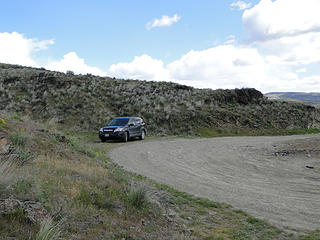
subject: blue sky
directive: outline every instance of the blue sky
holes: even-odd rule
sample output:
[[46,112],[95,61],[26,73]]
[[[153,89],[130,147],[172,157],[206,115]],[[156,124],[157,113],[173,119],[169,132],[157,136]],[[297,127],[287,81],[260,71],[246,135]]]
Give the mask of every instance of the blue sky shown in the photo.
[[[320,75],[319,66],[320,58],[315,55],[320,52],[320,18],[312,10],[320,11],[319,0],[265,0],[247,1],[225,0],[182,0],[168,1],[126,0],[122,1],[110,0],[70,0],[66,1],[32,0],[2,0],[0,19],[0,62],[14,63],[23,65],[40,66],[59,71],[71,70],[77,73],[91,73],[104,76],[162,81],[172,81],[197,87],[212,88],[255,87],[262,91],[320,91]],[[167,17],[167,23],[163,17]]]

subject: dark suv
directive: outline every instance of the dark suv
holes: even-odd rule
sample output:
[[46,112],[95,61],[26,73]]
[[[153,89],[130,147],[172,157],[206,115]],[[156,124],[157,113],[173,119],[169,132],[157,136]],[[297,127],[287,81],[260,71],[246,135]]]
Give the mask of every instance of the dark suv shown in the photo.
[[102,142],[104,142],[109,139],[117,139],[126,142],[131,138],[135,137],[139,137],[142,140],[144,140],[147,132],[145,124],[142,118],[138,117],[120,117],[112,120],[107,126],[100,129],[99,133],[99,137]]

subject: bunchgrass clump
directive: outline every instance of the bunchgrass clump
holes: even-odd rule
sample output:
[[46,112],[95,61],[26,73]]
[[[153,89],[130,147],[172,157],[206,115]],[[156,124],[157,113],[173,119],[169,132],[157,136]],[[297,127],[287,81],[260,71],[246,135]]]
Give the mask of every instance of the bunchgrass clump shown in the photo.
[[23,147],[21,148],[25,147],[26,144],[28,140],[28,138],[27,134],[23,131],[18,131],[20,132],[15,132],[10,135],[10,139],[13,145],[17,147]]
[[35,240],[54,240],[59,238],[62,232],[63,219],[55,223],[52,217],[47,217],[42,221],[40,225],[40,229],[36,236]]
[[85,189],[87,188],[82,188],[80,192],[76,198],[76,201],[81,205],[86,206],[86,207],[90,205],[96,208],[101,209],[110,209],[112,206],[112,200],[113,202],[112,196],[108,196],[110,195],[106,192],[101,191],[103,190],[96,188],[91,190]]
[[141,209],[144,205],[145,207],[146,201],[147,203],[146,196],[146,191],[145,189],[141,187],[136,188],[132,186],[127,196],[127,201],[128,205],[136,208]]

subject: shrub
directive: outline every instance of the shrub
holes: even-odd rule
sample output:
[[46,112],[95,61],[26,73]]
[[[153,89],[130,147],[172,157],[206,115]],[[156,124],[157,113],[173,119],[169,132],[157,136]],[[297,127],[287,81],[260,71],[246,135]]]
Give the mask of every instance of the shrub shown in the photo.
[[10,118],[16,120],[21,120],[23,118],[21,116],[15,115]]
[[145,189],[141,188],[142,187],[138,188],[131,187],[131,188],[127,196],[127,202],[129,206],[132,206],[137,208],[141,208],[145,205],[146,201],[146,193]]
[[17,158],[19,164],[22,165],[28,162],[34,157],[33,154],[24,150],[20,150],[20,151],[15,152],[18,154],[18,157],[19,155],[18,160]]
[[112,207],[112,197],[109,196],[105,193],[99,189],[94,189],[90,191],[88,191],[84,188],[82,188],[79,194],[76,199],[78,203],[79,203],[85,206],[91,205],[99,209],[108,209]]
[[6,126],[6,121],[4,119],[0,118],[0,126]]
[[11,134],[10,137],[10,139],[13,144],[14,145],[18,147],[24,147],[26,145],[28,138],[28,136],[22,131],[18,132],[16,132]]
[[24,210],[23,209],[19,207],[19,208],[14,209],[13,211],[9,213],[4,215],[4,216],[8,221],[12,222],[16,221],[20,223],[26,223],[28,221],[24,213]]
[[14,188],[15,192],[25,194],[27,194],[30,190],[32,186],[32,182],[28,180],[24,179],[20,179],[15,183]]

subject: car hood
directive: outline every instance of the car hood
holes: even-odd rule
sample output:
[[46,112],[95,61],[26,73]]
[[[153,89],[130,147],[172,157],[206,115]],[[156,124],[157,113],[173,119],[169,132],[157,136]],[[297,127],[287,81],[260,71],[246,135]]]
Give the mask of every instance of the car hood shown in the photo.
[[122,127],[122,128],[126,126],[106,126],[108,127],[103,127],[103,130],[107,130],[108,129],[112,130],[116,129],[120,127]]

